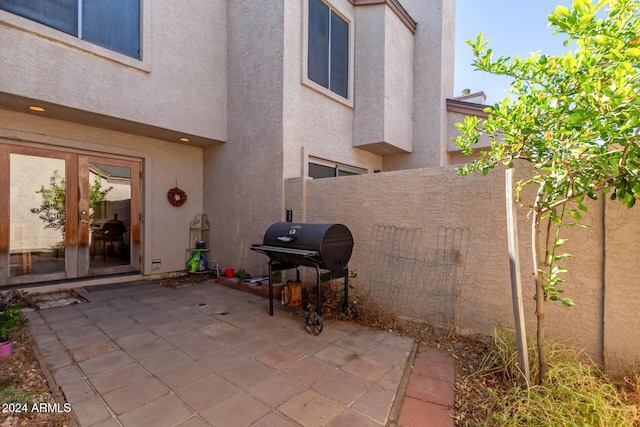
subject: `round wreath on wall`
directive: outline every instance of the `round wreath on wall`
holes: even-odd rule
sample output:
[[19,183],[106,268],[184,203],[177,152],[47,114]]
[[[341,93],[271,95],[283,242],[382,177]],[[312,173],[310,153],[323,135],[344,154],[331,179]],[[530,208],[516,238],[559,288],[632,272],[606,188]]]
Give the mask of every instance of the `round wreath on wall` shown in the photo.
[[176,186],[176,187],[170,189],[167,195],[169,203],[174,206],[179,207],[183,205],[187,199],[187,194],[182,190]]

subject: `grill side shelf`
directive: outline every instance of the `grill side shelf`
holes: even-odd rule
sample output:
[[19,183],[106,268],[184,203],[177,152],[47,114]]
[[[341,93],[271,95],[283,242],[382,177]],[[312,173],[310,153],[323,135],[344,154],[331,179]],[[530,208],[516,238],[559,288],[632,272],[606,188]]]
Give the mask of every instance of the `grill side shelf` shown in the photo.
[[311,251],[302,249],[288,248],[279,247],[275,246],[261,245],[253,245],[250,249],[264,254],[268,256],[270,252],[271,253],[279,253],[286,254],[295,255],[303,257],[312,257],[320,255],[319,251]]

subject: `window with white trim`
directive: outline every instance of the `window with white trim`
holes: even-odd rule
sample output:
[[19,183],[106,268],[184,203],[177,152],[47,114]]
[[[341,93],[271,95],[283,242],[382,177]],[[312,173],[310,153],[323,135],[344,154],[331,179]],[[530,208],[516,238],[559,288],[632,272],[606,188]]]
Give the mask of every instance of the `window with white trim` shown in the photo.
[[92,43],[137,59],[141,59],[140,50],[140,0],[0,0],[0,9],[40,23]]
[[333,177],[359,175],[367,172],[365,170],[346,166],[335,163],[318,160],[315,159],[309,162],[308,167],[308,176],[315,179]]
[[308,0],[308,78],[344,98],[348,98],[349,78],[349,24],[322,0]]

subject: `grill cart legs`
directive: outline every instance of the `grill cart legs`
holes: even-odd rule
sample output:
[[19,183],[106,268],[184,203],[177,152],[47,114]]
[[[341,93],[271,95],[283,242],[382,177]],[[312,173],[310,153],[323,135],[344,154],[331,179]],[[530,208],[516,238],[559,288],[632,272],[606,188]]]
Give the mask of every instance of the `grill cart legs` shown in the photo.
[[[322,305],[321,284],[333,279],[344,278],[344,299],[342,307],[342,313],[352,318],[357,317],[357,309],[355,305],[349,303],[348,291],[349,287],[348,282],[349,270],[345,268],[338,272],[331,271],[321,274],[318,266],[314,266],[316,273],[317,302],[315,312],[311,307],[305,322],[306,330],[313,335],[317,335],[321,333],[323,329],[322,312]],[[299,274],[298,265],[278,262],[270,260],[269,265],[269,314],[273,315],[274,310],[273,293],[272,272],[282,270],[296,268],[296,275],[298,282],[300,279]]]

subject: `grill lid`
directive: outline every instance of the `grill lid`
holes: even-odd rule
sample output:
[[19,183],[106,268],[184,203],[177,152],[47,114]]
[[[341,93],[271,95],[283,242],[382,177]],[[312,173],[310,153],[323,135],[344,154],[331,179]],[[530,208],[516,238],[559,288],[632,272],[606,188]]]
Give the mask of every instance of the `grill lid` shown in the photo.
[[351,256],[354,242],[351,233],[347,227],[341,224],[319,224],[280,222],[269,227],[264,236],[263,245],[255,245],[252,249],[264,253],[273,260],[301,265],[309,265],[333,271],[340,271],[346,267]]

